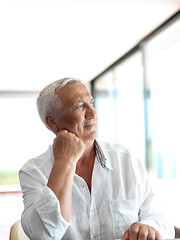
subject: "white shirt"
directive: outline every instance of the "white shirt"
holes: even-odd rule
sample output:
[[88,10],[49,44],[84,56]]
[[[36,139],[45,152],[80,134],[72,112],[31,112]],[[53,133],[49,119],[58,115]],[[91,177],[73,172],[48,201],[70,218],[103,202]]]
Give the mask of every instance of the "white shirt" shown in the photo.
[[169,224],[165,218],[153,208],[153,201],[154,195],[150,186],[148,176],[146,171],[139,160],[135,158],[123,147],[119,145],[101,142],[97,144],[96,155],[92,177],[91,194],[86,183],[82,178],[75,174],[73,183],[72,198],[72,210],[70,223],[66,222],[61,215],[60,205],[57,198],[51,189],[47,187],[47,183],[54,161],[52,146],[42,155],[27,162],[20,171],[20,181],[22,189],[24,201],[24,211],[22,215],[22,225],[25,232],[32,240],[46,240],[53,239],[58,240],[62,239],[67,240],[88,240],[92,239],[103,240],[107,240],[120,239],[133,222],[140,222],[149,225],[159,231],[162,237],[167,239],[174,238],[174,229]]

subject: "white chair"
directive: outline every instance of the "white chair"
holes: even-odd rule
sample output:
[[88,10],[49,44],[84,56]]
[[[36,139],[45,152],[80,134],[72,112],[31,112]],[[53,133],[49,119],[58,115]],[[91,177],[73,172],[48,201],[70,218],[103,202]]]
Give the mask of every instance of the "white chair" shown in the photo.
[[21,226],[21,221],[19,220],[13,224],[10,230],[10,233],[9,240],[30,240],[26,235],[23,230]]

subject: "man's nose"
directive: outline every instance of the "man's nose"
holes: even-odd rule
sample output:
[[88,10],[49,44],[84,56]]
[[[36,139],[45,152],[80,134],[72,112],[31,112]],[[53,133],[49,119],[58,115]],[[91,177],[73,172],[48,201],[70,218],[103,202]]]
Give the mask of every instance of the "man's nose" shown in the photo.
[[97,113],[95,108],[92,106],[87,106],[86,109],[86,116],[85,114],[86,119],[95,119],[97,117]]

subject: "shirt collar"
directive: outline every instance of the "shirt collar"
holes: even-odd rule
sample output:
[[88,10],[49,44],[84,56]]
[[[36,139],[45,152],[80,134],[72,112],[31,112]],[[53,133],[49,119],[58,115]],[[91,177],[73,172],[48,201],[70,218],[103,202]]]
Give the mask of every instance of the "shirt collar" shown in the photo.
[[103,168],[109,170],[113,170],[113,169],[110,162],[105,156],[102,150],[100,145],[97,141],[97,140],[94,141],[96,156],[97,158]]

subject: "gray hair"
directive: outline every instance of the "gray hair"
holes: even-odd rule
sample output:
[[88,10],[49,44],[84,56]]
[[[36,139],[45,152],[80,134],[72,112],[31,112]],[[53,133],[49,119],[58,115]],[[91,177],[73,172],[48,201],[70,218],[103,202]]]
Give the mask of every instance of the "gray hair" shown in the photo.
[[82,81],[78,79],[74,78],[64,78],[53,82],[45,87],[40,93],[37,99],[37,109],[40,117],[42,121],[49,130],[49,127],[47,126],[45,118],[47,114],[59,115],[61,111],[62,103],[61,99],[57,93],[59,92],[59,90],[68,84],[74,82],[78,82],[82,83]]

